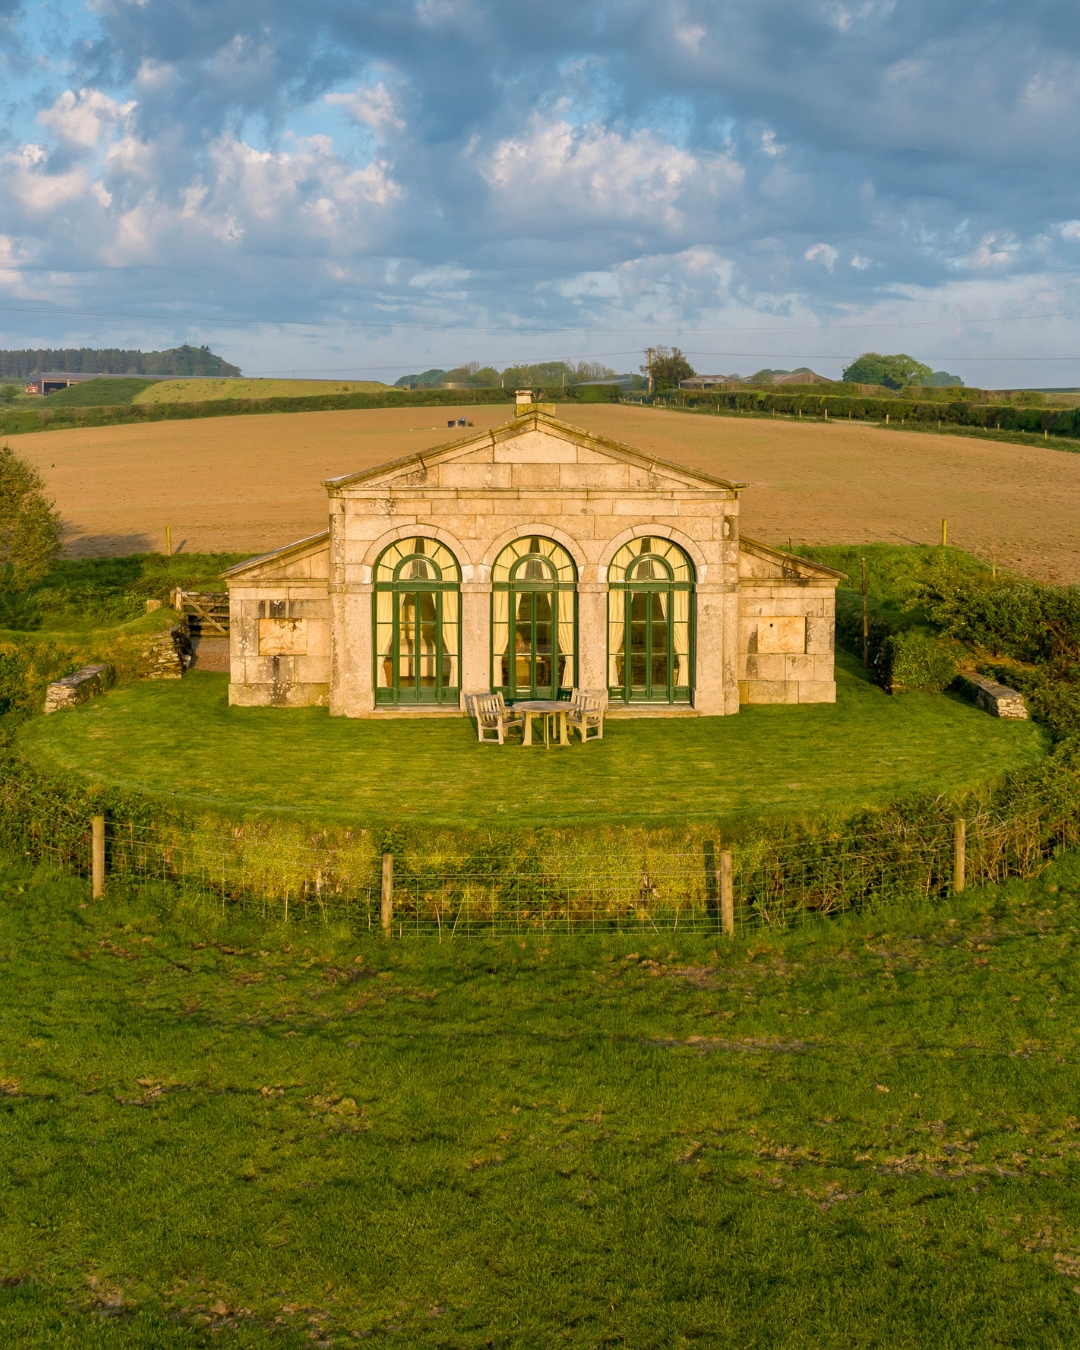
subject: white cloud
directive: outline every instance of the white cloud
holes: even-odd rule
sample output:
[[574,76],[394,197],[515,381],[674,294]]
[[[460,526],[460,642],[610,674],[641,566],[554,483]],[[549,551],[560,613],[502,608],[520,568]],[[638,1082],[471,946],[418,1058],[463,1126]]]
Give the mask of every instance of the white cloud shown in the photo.
[[38,121],[51,130],[63,141],[85,150],[94,150],[103,130],[126,120],[137,105],[134,100],[122,105],[98,90],[83,88],[78,93],[68,90],[59,97],[50,108],[38,114]]
[[1020,245],[1011,237],[1002,239],[999,235],[991,233],[985,236],[976,251],[967,261],[969,265],[982,269],[1011,262]]
[[840,252],[835,248],[825,243],[819,243],[806,250],[804,257],[810,261],[819,261],[826,267],[828,271],[832,272],[836,260]]
[[[28,144],[4,157],[6,186],[15,200],[31,214],[42,214],[54,211],[95,190],[85,165],[78,164],[64,173],[52,174],[47,173],[48,157],[43,147],[33,144]],[[108,194],[99,186],[98,197]]]
[[702,25],[686,25],[675,27],[675,36],[680,43],[691,51],[697,54],[702,40],[708,32]]
[[577,128],[564,120],[547,120],[534,113],[526,135],[502,140],[478,167],[494,192],[499,212],[517,219],[557,219],[564,224],[574,218],[606,219],[613,222],[641,220],[672,227],[680,226],[691,199],[716,196],[739,188],[744,180],[744,168],[730,154],[695,154],[680,149],[651,131],[619,132],[596,122]]
[[360,86],[352,92],[328,94],[325,99],[326,104],[342,106],[349,117],[379,133],[392,129],[400,131],[405,128],[405,123],[397,114],[393,97],[383,82],[371,86]]

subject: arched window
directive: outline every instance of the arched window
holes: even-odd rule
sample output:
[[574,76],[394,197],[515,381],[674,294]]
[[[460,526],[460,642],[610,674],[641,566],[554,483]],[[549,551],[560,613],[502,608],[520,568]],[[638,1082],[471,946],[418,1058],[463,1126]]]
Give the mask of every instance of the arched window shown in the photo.
[[569,552],[551,539],[535,536],[519,539],[501,551],[492,569],[492,688],[503,693],[507,701],[559,697],[560,691],[569,692],[576,680],[576,568]]
[[377,704],[420,703],[457,704],[460,690],[460,570],[456,559],[445,546],[430,538],[414,537],[398,541],[381,553],[375,568],[375,610],[374,614],[375,686]]
[[633,540],[618,550],[609,566],[608,637],[609,700],[625,702],[690,702],[693,684],[694,613],[693,608],[693,567],[683,550],[665,538],[647,537]]

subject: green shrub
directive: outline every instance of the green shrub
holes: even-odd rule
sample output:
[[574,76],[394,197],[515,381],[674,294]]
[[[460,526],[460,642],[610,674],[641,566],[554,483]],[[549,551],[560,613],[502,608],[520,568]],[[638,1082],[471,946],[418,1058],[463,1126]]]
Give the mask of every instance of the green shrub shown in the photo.
[[1080,586],[1050,587],[1030,580],[1005,576],[994,579],[988,572],[976,573],[958,569],[947,556],[915,584],[913,602],[922,606],[932,623],[951,636],[995,655],[1004,655],[1023,662],[1080,661]]
[[885,638],[874,671],[880,683],[892,693],[913,691],[928,692],[941,692],[949,686],[956,676],[957,662],[953,650],[938,637],[919,629],[891,634]]

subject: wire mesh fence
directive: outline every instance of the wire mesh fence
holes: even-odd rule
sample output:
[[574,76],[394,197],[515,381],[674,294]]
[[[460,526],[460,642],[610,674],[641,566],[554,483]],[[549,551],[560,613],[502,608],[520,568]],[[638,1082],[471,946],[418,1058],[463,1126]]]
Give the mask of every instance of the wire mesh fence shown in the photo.
[[[763,833],[726,840],[719,833],[674,850],[661,842],[641,847],[552,846],[519,854],[425,852],[421,844],[393,848],[388,892],[382,846],[370,830],[341,833],[219,820],[210,826],[98,816],[100,878],[163,882],[172,888],[283,921],[339,918],[360,930],[387,928],[396,936],[429,933],[445,939],[479,935],[602,932],[725,932],[734,926],[784,928],[811,914],[829,915],[897,900],[930,900],[966,884],[1035,875],[1058,847],[1080,843],[1080,819],[1070,804],[1048,797],[1025,800],[1023,812],[983,809],[966,817],[959,854],[957,822],[947,813],[930,822],[884,813],[865,829],[809,830],[796,837]],[[9,839],[27,854],[89,876],[94,868],[94,828],[85,804],[51,809],[44,799]]]

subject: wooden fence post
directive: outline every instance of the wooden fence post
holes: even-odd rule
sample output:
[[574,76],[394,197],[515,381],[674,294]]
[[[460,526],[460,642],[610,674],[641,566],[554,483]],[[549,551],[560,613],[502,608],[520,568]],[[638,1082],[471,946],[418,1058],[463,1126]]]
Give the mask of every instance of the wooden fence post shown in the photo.
[[947,519],[943,518],[942,520],[941,535],[941,547],[947,547],[947,528],[948,524]]
[[381,905],[381,926],[385,935],[389,937],[392,931],[393,909],[393,854],[385,851],[382,856]]
[[953,854],[953,893],[960,893],[964,891],[965,887],[966,857],[966,819],[957,819],[954,823]]
[[734,917],[733,870],[732,851],[724,849],[720,853],[720,900],[722,931],[725,936],[734,937],[735,928]]
[[862,625],[863,647],[863,669],[868,669],[870,665],[869,656],[869,625],[868,592],[866,559],[862,557],[861,562],[862,586]]
[[166,555],[170,557],[172,556],[171,532],[171,526],[165,526],[166,550]]
[[92,818],[92,898],[96,900],[103,896],[105,882],[105,841],[104,816],[98,815]]

